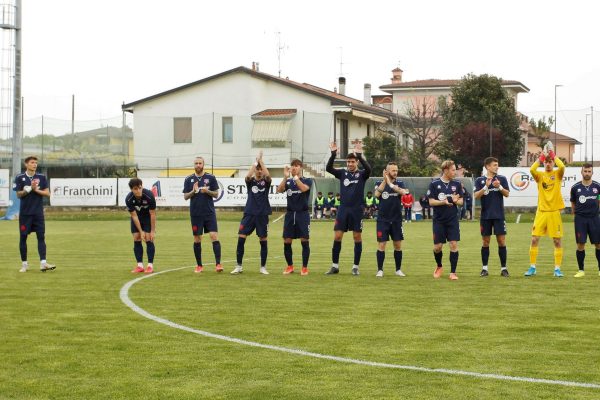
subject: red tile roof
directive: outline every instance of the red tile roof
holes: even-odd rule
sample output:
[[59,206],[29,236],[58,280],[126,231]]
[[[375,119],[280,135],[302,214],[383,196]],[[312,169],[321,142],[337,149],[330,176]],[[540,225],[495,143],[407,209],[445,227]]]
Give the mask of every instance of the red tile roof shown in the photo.
[[[455,86],[459,84],[462,80],[454,79],[427,79],[425,80],[420,80],[403,82],[384,85],[380,86],[381,90],[390,89],[419,88],[446,88]],[[502,86],[520,86],[523,92],[529,92],[529,88],[528,88],[519,81],[511,80],[502,80]]]
[[264,110],[259,112],[252,115],[253,116],[281,116],[295,114],[297,113],[297,109],[266,109]]

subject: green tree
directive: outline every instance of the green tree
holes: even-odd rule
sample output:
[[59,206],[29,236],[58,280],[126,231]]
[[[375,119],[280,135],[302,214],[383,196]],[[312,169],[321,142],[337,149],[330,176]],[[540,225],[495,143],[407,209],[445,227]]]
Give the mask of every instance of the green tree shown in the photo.
[[501,166],[516,166],[523,155],[524,146],[518,118],[513,101],[503,87],[501,79],[487,74],[477,76],[470,74],[462,78],[457,86],[453,87],[451,93],[452,99],[450,103],[442,101],[440,113],[443,117],[442,128],[443,141],[439,155],[443,158],[452,158],[456,162],[462,164],[467,170],[472,172],[478,170],[485,158],[490,155],[490,135],[492,139],[492,155],[499,159]]
[[538,140],[538,144],[540,148],[543,148],[545,144],[549,141],[550,137],[551,128],[554,123],[554,119],[551,115],[546,122],[546,116],[543,116],[542,118],[536,121],[537,120],[531,118],[530,125],[534,134]]
[[373,169],[373,176],[381,176],[383,170],[389,161],[396,160],[397,152],[397,145],[395,136],[389,133],[380,131],[376,131],[375,135],[363,138],[365,155]]

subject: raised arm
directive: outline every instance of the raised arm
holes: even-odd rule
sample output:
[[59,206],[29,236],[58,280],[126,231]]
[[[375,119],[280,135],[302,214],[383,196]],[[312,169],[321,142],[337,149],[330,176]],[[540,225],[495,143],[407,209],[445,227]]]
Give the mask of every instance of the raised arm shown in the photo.
[[287,164],[284,168],[284,175],[282,180],[279,184],[277,188],[277,193],[281,193],[285,192],[286,188],[286,182],[289,177],[290,173],[290,168]]
[[326,171],[331,174],[337,178],[339,177],[341,170],[333,168],[333,164],[335,160],[337,152],[337,144],[333,141],[330,145],[330,149],[331,153],[330,157],[326,165]]
[[354,152],[365,171],[364,178],[365,180],[369,178],[372,172],[372,169],[370,165],[363,156],[363,152],[362,143],[360,140],[355,143]]

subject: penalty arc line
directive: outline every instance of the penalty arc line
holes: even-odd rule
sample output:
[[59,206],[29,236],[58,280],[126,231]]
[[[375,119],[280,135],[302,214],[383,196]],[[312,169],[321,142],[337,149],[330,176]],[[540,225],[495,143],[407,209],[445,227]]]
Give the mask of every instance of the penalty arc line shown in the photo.
[[430,373],[439,374],[465,376],[483,379],[487,379],[533,383],[573,387],[600,389],[600,384],[570,381],[506,375],[439,368],[432,368],[379,362],[349,358],[312,352],[291,348],[260,343],[213,333],[179,324],[152,314],[135,304],[129,297],[129,291],[131,287],[142,280],[170,272],[191,268],[186,266],[153,273],[127,282],[120,290],[120,300],[134,312],[146,318],[169,327],[211,338],[247,346],[271,350],[291,354],[351,364],[383,368],[396,369]]

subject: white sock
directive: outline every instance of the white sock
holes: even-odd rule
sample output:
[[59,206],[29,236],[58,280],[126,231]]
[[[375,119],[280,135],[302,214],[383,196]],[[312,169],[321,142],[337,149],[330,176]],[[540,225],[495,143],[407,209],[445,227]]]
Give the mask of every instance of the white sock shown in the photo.
[[28,267],[28,262],[26,261],[22,261],[22,266],[26,268]]
[[354,268],[358,269],[360,267],[357,265],[353,265],[353,269]]
[[149,267],[153,267],[153,263],[148,263],[147,266]]
[[42,265],[44,265],[48,262],[45,260],[46,259],[40,261],[41,266]]
[[334,268],[339,269],[339,264],[333,263],[332,266]]
[[535,264],[531,264],[530,267],[534,269],[536,269],[536,265]]
[[555,270],[560,270],[560,266],[555,266]]
[[485,265],[481,268],[486,271],[488,270],[488,266],[486,265]]
[[507,267],[501,267],[501,272],[503,270],[507,270]]
[[143,263],[141,262],[139,262],[137,263],[138,267],[142,267],[143,269]]

